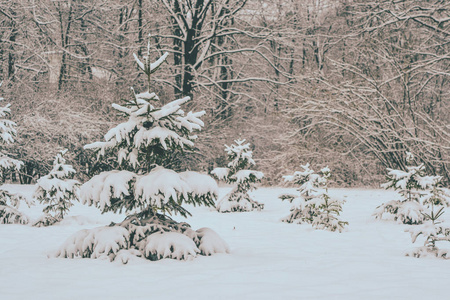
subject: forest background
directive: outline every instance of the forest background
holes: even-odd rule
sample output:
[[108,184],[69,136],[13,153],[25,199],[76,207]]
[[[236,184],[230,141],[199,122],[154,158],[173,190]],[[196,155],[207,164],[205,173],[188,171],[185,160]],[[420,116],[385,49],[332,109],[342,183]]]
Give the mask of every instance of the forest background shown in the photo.
[[328,165],[334,173],[333,183],[338,186],[377,186],[383,181],[386,167],[405,170],[407,150],[413,154],[418,163],[424,163],[429,174],[442,175],[448,184],[450,177],[450,90],[449,86],[450,1],[272,0],[0,0],[0,67],[1,95],[12,104],[12,118],[18,125],[17,142],[9,150],[12,156],[25,162],[18,179],[23,183],[30,183],[47,173],[59,148],[69,148],[68,157],[82,180],[96,171],[114,168],[115,160],[100,164],[82,146],[101,138],[121,116],[114,114],[110,105],[130,98],[130,85],[142,93],[146,80],[138,70],[132,54],[143,55],[147,52],[145,45],[150,33],[150,52],[153,60],[166,51],[170,53],[167,63],[151,82],[163,104],[188,94],[192,99],[186,110],[206,110],[205,126],[196,143],[199,151],[172,158],[174,166],[206,171],[225,164],[224,144],[231,144],[236,138],[244,138],[253,145],[256,164],[266,177],[266,183],[281,184],[281,177],[308,162],[319,168]]

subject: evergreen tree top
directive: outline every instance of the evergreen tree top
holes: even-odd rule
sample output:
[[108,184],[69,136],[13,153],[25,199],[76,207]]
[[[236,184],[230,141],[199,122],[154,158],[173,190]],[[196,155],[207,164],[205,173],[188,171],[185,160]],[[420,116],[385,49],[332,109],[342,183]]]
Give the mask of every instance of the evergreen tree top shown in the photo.
[[66,164],[66,160],[63,156],[67,153],[68,149],[64,149],[64,150],[59,151],[56,155],[54,160],[52,170],[49,172],[48,177],[51,178],[55,178],[62,179],[72,177],[76,172],[74,168],[70,165]]
[[[105,141],[97,142],[87,145],[83,148],[96,150],[99,158],[112,151],[116,152],[118,163],[135,169],[139,167],[147,171],[153,166],[163,164],[168,155],[176,151],[191,150],[194,146],[194,141],[197,137],[194,132],[201,129],[204,125],[200,118],[204,115],[205,111],[185,113],[181,108],[183,104],[190,100],[190,96],[172,101],[161,107],[158,107],[159,99],[155,93],[148,91],[137,93],[132,89],[132,98],[123,105],[113,104],[113,108],[123,114],[128,120],[107,131]],[[166,59],[166,53],[154,63],[150,63],[147,54],[143,62],[136,58],[139,67],[148,75],[156,71]]]
[[264,176],[263,172],[245,169],[251,165],[255,165],[255,161],[252,158],[252,152],[250,149],[250,143],[245,143],[246,139],[234,140],[235,144],[229,146],[225,145],[225,151],[227,152],[229,161],[228,167],[222,168],[216,168],[210,173],[220,180],[223,180],[229,183],[237,183],[239,187],[248,186],[247,189],[252,189],[251,184],[260,181]]
[[320,197],[327,192],[323,189],[327,187],[328,180],[331,175],[331,171],[328,167],[322,168],[319,173],[315,173],[315,171],[310,168],[310,164],[308,163],[305,165],[301,165],[303,171],[294,171],[293,175],[289,175],[283,176],[284,180],[288,182],[292,182],[299,186],[298,190],[301,196],[302,197],[308,200],[312,198]]
[[330,170],[327,165],[327,167],[321,169],[320,172],[322,174],[317,174],[310,168],[310,164],[308,163],[300,166],[304,169],[301,171],[294,171],[293,175],[289,175],[283,176],[284,180],[288,182],[292,182],[300,186],[304,185],[308,185],[312,188],[318,188],[322,186],[326,185],[327,182],[331,174]]
[[252,158],[252,152],[250,149],[250,143],[245,143],[245,138],[240,140],[236,140],[233,142],[237,143],[229,146],[225,145],[225,151],[227,152],[228,156],[231,161],[228,163],[228,167],[235,170],[239,170],[244,168],[250,165],[255,165],[255,161]]

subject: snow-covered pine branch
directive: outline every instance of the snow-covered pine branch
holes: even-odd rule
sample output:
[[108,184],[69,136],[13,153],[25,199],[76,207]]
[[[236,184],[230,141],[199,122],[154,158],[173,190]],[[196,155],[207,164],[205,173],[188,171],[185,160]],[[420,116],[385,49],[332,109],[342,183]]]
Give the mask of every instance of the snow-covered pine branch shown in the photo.
[[[95,229],[81,231],[69,239],[55,255],[61,257],[107,257],[127,263],[130,259],[138,257],[154,260],[165,258],[186,259],[199,255],[207,255],[229,251],[228,246],[209,228],[197,233],[188,224],[175,222],[168,215],[179,214],[185,217],[191,214],[182,206],[185,204],[214,206],[214,201],[217,197],[217,183],[210,176],[193,171],[177,172],[168,168],[171,163],[168,158],[182,155],[185,150],[194,148],[195,132],[201,130],[204,125],[200,118],[204,115],[204,111],[185,113],[181,108],[191,97],[186,97],[172,101],[160,107],[157,94],[147,91],[136,94],[132,88],[133,95],[131,100],[122,105],[113,104],[113,108],[127,119],[108,131],[103,142],[94,142],[84,147],[95,151],[99,160],[109,156],[117,157],[118,170],[106,171],[94,176],[81,187],[80,202],[98,207],[102,212],[112,211],[128,213],[127,218],[121,223]],[[152,64],[147,56],[143,62],[136,57],[136,62],[147,75],[154,72],[166,58],[166,54]],[[148,75],[148,87],[152,83]]]
[[338,217],[342,211],[342,206],[345,201],[334,199],[329,196],[327,186],[328,180],[331,175],[329,167],[322,168],[319,175],[311,169],[309,164],[300,166],[304,169],[301,171],[295,171],[293,175],[283,176],[284,180],[298,185],[299,196],[288,194],[279,196],[280,200],[287,200],[293,203],[290,214],[281,220],[284,222],[293,223],[310,223],[314,228],[340,232],[344,230],[344,226],[349,224],[345,221],[341,221]]
[[247,192],[251,191],[255,189],[255,183],[260,182],[264,175],[263,173],[258,171],[245,169],[253,165],[255,165],[249,143],[245,143],[245,139],[241,140],[235,140],[235,143],[230,146],[225,145],[225,150],[228,156],[229,163],[227,168],[216,168],[210,173],[219,179],[231,184],[235,184],[232,190],[217,203],[216,207],[219,212],[226,212],[245,211],[260,210],[264,208],[264,205],[254,200]]
[[34,204],[26,199],[26,198],[19,194],[14,194],[0,188],[0,224],[26,224],[29,222],[29,218],[24,214],[18,210],[21,202],[25,202],[29,207]]
[[[125,107],[117,104],[113,104],[113,108],[124,114],[129,119],[111,129],[106,133],[104,142],[95,142],[87,145],[83,148],[96,151],[99,160],[111,152],[116,153],[118,163],[125,166],[130,166],[134,169],[137,165],[144,170],[149,170],[151,164],[163,164],[163,158],[161,154],[170,149],[181,151],[188,150],[193,148],[196,137],[193,133],[201,129],[205,125],[199,118],[205,114],[205,111],[195,112],[188,112],[186,115],[180,106],[190,100],[189,96],[171,102],[161,107],[156,107],[148,101],[158,98],[151,93],[147,92],[135,95],[135,101],[129,101]],[[138,159],[139,153],[145,153],[148,159]]]
[[46,175],[40,178],[35,185],[35,190],[33,194],[33,198],[47,205],[43,210],[45,214],[42,218],[35,223],[34,226],[48,226],[53,224],[62,220],[72,206],[74,201],[78,201],[80,192],[80,183],[78,180],[72,179],[76,172],[72,166],[67,164],[64,155],[67,151],[66,149],[59,152],[54,159],[52,170]]

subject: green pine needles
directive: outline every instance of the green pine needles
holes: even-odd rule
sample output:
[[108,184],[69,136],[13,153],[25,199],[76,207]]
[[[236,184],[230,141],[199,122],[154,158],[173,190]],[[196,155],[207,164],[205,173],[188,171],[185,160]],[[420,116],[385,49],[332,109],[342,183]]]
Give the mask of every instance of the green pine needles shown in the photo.
[[33,225],[36,226],[48,226],[53,224],[62,220],[72,206],[74,201],[78,201],[80,190],[79,192],[80,183],[78,180],[72,179],[76,172],[74,168],[70,165],[66,164],[66,160],[63,156],[67,153],[67,149],[58,152],[54,160],[52,170],[46,175],[42,177],[37,181],[35,190],[32,198],[47,206],[42,211],[46,214]]
[[295,171],[293,175],[283,176],[285,181],[294,183],[299,186],[298,190],[300,195],[285,194],[278,197],[282,200],[287,200],[293,203],[290,214],[281,221],[291,223],[310,223],[314,228],[319,229],[342,232],[345,226],[349,223],[338,218],[341,212],[344,201],[331,198],[328,192],[328,181],[331,175],[330,169],[328,167],[321,169],[319,173],[316,173],[311,169],[309,164],[302,165],[303,171]]
[[231,191],[220,200],[216,205],[217,210],[220,212],[239,212],[257,210],[262,210],[264,205],[254,200],[249,194],[249,192],[255,189],[255,184],[261,181],[264,175],[262,172],[247,169],[251,166],[255,165],[250,148],[250,144],[245,142],[245,138],[241,140],[235,140],[235,143],[230,146],[225,145],[225,150],[229,159],[228,167],[224,168],[215,168],[211,173],[218,179],[234,185]]

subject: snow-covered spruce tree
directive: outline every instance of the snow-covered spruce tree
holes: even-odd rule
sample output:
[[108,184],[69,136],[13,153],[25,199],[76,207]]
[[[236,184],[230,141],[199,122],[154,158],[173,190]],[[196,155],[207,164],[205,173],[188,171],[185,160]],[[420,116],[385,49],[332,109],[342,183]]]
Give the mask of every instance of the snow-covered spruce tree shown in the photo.
[[296,171],[293,175],[283,176],[284,180],[288,182],[292,182],[300,187],[298,189],[300,196],[289,194],[280,195],[280,199],[289,201],[294,204],[291,209],[291,213],[286,218],[282,219],[283,222],[294,223],[308,223],[317,229],[323,229],[342,232],[345,226],[349,222],[341,221],[338,217],[342,211],[342,205],[344,201],[333,199],[329,196],[327,186],[329,177],[332,176],[328,167],[322,169],[319,174],[314,173],[309,164],[302,165],[303,171]]
[[[395,189],[401,196],[401,200],[391,200],[377,207],[373,215],[378,219],[382,219],[383,215],[386,213],[393,215],[394,220],[407,224],[421,224],[424,220],[424,209],[425,209],[420,200],[425,195],[424,191],[432,187],[434,181],[434,177],[425,175],[425,168],[423,164],[416,166],[407,166],[407,171],[388,169],[387,180],[389,181],[381,185],[384,189]],[[407,151],[407,163],[411,164],[414,158],[412,154]]]
[[103,172],[93,177],[81,187],[80,200],[84,203],[98,207],[103,212],[120,212],[125,211],[128,215],[123,222],[107,226],[79,232],[67,240],[55,255],[61,257],[76,257],[107,258],[127,263],[130,258],[143,257],[152,260],[165,258],[188,259],[198,254],[205,255],[222,252],[229,252],[228,246],[212,229],[204,228],[195,231],[186,223],[179,223],[171,219],[167,214],[178,213],[184,216],[191,215],[182,205],[187,204],[213,206],[217,195],[217,184],[210,176],[191,171],[178,173],[166,167],[168,156],[181,155],[183,151],[193,149],[196,136],[194,132],[200,130],[204,124],[199,118],[206,112],[184,112],[180,106],[191,99],[187,97],[173,101],[161,107],[158,96],[150,91],[150,76],[165,62],[168,52],[152,64],[149,57],[150,45],[148,51],[143,61],[135,56],[136,61],[141,70],[147,75],[149,90],[137,95],[132,88],[132,99],[123,105],[113,104],[113,108],[125,117],[126,121],[109,130],[105,137],[105,141],[86,145],[85,149],[95,150],[100,161],[108,156],[115,156],[120,166],[118,170]]
[[36,182],[33,198],[47,205],[43,210],[45,214],[42,218],[35,223],[34,226],[48,226],[60,221],[64,218],[64,215],[68,212],[74,201],[78,201],[80,182],[72,178],[76,172],[72,166],[67,164],[64,155],[67,151],[66,149],[59,152],[56,156],[53,163],[53,167],[49,174],[42,177]]
[[[7,173],[13,171],[18,171],[23,164],[21,161],[9,157],[5,150],[5,146],[13,143],[16,132],[16,125],[12,120],[5,119],[10,113],[10,104],[6,104],[5,106],[0,106],[0,180],[3,181]],[[29,207],[32,203],[20,195],[11,193],[3,189],[0,189],[0,224],[15,224],[13,223],[27,224],[29,221],[28,217],[26,216],[18,210],[21,201],[25,201]],[[1,96],[0,101],[4,100]]]
[[262,172],[246,169],[253,165],[255,165],[249,143],[245,143],[245,139],[240,140],[235,140],[235,143],[230,146],[225,145],[225,150],[227,153],[229,161],[227,168],[215,168],[211,173],[219,179],[231,184],[235,184],[232,190],[219,201],[216,205],[217,210],[220,212],[228,212],[262,210],[265,206],[252,199],[248,192],[255,189],[255,183],[260,182],[264,175]]
[[443,189],[441,185],[442,176],[432,176],[431,191],[423,197],[423,203],[427,208],[427,212],[423,213],[425,219],[423,223],[407,230],[411,235],[413,244],[421,234],[425,238],[424,245],[413,250],[406,254],[407,256],[420,257],[425,257],[430,256],[448,259],[450,259],[449,250],[447,249],[441,249],[437,247],[437,243],[446,241],[450,241],[450,226],[445,226],[439,218],[444,214],[444,208],[450,206],[450,196],[447,190]]

